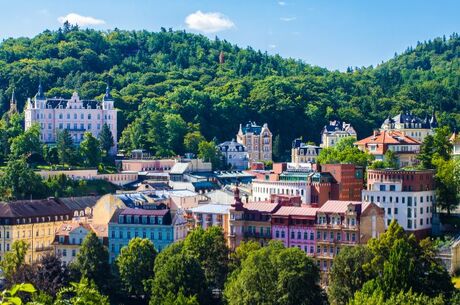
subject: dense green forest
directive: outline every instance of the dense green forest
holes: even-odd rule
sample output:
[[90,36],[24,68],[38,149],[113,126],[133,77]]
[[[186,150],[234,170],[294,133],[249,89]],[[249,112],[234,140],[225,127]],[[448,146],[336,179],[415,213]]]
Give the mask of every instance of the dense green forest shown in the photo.
[[[460,38],[457,34],[421,43],[377,67],[350,68],[345,72],[333,71],[309,65],[298,60],[282,58],[248,48],[241,48],[217,37],[213,41],[201,35],[163,29],[159,32],[114,30],[106,32],[87,29],[83,30],[67,25],[56,31],[47,30],[33,38],[7,39],[0,43],[0,108],[2,113],[8,109],[11,92],[15,91],[19,109],[23,108],[27,98],[35,95],[40,80],[48,95],[69,97],[75,89],[84,98],[101,98],[107,82],[111,86],[116,106],[120,111],[119,116],[120,148],[147,148],[157,154],[184,153],[184,137],[202,134],[208,140],[224,141],[235,137],[239,124],[249,120],[268,124],[273,133],[279,136],[276,151],[278,158],[284,155],[294,137],[303,136],[304,140],[319,141],[320,132],[327,120],[337,118],[352,123],[360,137],[365,137],[389,115],[394,115],[401,111],[411,111],[424,117],[427,112],[436,111],[440,123],[454,128],[460,125]],[[219,64],[219,55],[223,51],[225,62]]]

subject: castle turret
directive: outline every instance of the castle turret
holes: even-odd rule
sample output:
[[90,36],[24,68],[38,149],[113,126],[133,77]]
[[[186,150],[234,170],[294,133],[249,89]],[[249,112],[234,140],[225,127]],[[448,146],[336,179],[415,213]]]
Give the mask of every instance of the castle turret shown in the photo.
[[10,106],[9,113],[17,113],[17,102],[15,98],[15,94],[14,89],[13,90],[10,102]]
[[432,116],[430,120],[430,127],[432,128],[436,128],[438,127],[438,123],[435,115],[435,113],[433,110]]
[[37,94],[35,95],[35,99],[38,100],[45,100],[45,96],[43,90],[41,82],[40,81],[38,88]]

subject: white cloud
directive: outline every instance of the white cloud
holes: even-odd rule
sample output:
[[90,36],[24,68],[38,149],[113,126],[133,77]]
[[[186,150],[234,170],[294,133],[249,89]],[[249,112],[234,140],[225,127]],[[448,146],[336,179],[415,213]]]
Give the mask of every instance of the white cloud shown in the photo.
[[281,17],[280,20],[283,21],[288,22],[293,21],[297,19],[296,17]]
[[274,49],[278,46],[275,44],[270,44],[269,47],[270,49]]
[[284,1],[278,1],[278,4],[281,6],[285,6],[287,3]]
[[218,12],[214,12],[204,13],[199,10],[191,14],[186,17],[185,22],[189,29],[196,30],[206,33],[213,33],[229,29],[234,27],[235,25],[228,17]]
[[89,16],[84,16],[74,13],[69,13],[68,15],[59,17],[58,18],[57,20],[61,23],[63,23],[67,21],[71,24],[77,24],[80,26],[97,25],[101,25],[107,23],[103,20],[99,19]]

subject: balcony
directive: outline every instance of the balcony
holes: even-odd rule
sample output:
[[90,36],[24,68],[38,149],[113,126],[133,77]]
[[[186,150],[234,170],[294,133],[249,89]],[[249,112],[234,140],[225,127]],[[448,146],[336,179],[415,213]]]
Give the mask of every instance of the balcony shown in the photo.
[[271,238],[271,232],[270,234],[257,232],[246,232],[242,235],[246,238]]
[[54,247],[52,246],[47,246],[45,247],[37,247],[35,248],[35,252],[41,252],[50,251],[54,249]]

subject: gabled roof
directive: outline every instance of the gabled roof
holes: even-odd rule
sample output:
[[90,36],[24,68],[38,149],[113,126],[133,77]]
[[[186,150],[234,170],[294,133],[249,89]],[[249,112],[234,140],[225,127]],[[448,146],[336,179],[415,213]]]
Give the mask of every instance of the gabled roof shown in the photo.
[[64,204],[53,198],[47,198],[49,199],[31,200],[22,200],[6,202],[0,202],[0,218],[8,218],[31,217],[54,216],[67,215],[72,214],[73,211]]
[[83,210],[87,208],[88,207],[92,208],[97,202],[100,198],[100,196],[84,196],[82,197],[76,197],[60,198],[56,199],[61,202],[71,210],[73,211],[78,210]]
[[384,130],[375,132],[375,134],[354,143],[356,145],[380,144],[395,145],[399,144],[410,145],[420,145],[421,143],[417,140],[398,131]]

